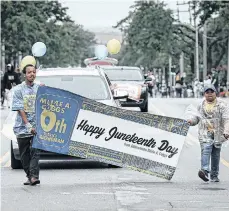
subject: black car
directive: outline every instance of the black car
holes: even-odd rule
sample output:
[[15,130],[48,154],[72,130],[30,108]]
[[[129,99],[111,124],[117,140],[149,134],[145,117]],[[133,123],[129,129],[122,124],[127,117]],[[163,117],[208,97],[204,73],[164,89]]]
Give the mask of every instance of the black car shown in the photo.
[[139,107],[141,110],[141,112],[148,112],[148,85],[145,83],[152,80],[151,78],[144,78],[144,75],[141,69],[137,67],[117,66],[101,66],[98,68],[100,68],[105,72],[112,84],[113,88],[121,87],[121,89],[125,89],[126,88],[129,94],[129,95],[128,99],[124,101],[120,101],[122,107]]

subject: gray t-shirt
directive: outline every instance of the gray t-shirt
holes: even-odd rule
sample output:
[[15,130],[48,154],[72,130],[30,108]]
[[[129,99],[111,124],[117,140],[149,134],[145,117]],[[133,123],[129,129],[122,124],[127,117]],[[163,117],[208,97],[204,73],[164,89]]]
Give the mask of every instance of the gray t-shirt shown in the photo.
[[[35,104],[36,94],[39,86],[38,84],[28,85],[24,82],[23,83],[15,87],[15,90],[13,94],[12,107],[12,111],[17,111],[21,110],[25,111],[28,120],[30,124],[34,127],[35,127]],[[13,128],[14,132],[17,137],[27,137],[32,136],[31,132],[29,131],[28,130],[20,114],[18,112],[17,114],[15,124]]]

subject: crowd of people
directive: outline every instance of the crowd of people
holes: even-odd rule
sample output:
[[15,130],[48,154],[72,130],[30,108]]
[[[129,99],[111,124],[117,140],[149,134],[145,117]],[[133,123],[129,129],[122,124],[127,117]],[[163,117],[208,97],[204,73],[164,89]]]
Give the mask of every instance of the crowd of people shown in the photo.
[[217,71],[211,72],[209,72],[203,82],[197,79],[194,79],[194,81],[190,83],[185,82],[185,81],[180,72],[177,72],[175,78],[175,85],[171,86],[169,82],[167,83],[164,76],[163,75],[161,80],[159,80],[158,74],[155,74],[151,71],[150,71],[144,76],[152,78],[152,81],[148,82],[149,93],[151,97],[172,98],[202,98],[204,95],[204,87],[207,85],[211,84],[215,87],[217,92],[217,96],[222,97],[229,97],[229,91],[226,86],[226,84],[221,84],[219,83],[219,79]]

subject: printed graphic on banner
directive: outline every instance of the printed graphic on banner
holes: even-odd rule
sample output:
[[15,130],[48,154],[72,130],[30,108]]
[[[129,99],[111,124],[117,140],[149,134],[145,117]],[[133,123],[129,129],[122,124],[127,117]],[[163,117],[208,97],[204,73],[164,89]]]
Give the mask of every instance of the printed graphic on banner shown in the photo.
[[[62,90],[46,87],[40,87],[38,91],[38,96],[36,100],[36,109],[38,134],[33,146],[40,149],[75,156],[128,168],[170,180],[174,174],[184,142],[189,129],[189,125],[185,120],[126,110],[105,105],[100,103]],[[56,141],[48,141],[49,137],[42,138],[41,134],[49,133],[47,128],[51,128],[51,134],[58,137],[63,143]],[[50,117],[46,120],[47,112],[53,112],[57,116],[55,121],[61,120],[58,124],[50,123]],[[54,107],[49,106],[55,104],[59,106],[58,113]],[[65,108],[65,112],[61,114],[61,108]],[[65,107],[68,102],[69,106]],[[62,102],[60,107],[59,102]],[[62,119],[64,119],[61,125]]]
[[68,150],[70,141],[71,134],[81,105],[81,99],[76,100],[74,95],[70,94],[66,97],[64,96],[58,95],[58,91],[46,87],[44,92],[38,92],[36,100],[36,112],[37,128],[37,132],[36,141],[34,146],[38,148],[42,146],[48,151],[53,151],[53,149],[59,153],[68,154]]
[[[146,159],[153,159],[158,162],[171,165],[175,167],[177,163],[179,155],[181,151],[183,143],[183,137],[179,135],[164,131],[144,125],[140,125],[139,123],[129,122],[124,121],[116,117],[109,117],[109,123],[107,120],[107,116],[96,113],[89,111],[84,110],[80,110],[73,133],[72,134],[71,141],[76,141],[80,140],[87,144],[92,144],[98,147],[107,148],[111,150],[119,151],[125,153],[142,157]],[[176,142],[172,143],[173,138]],[[100,120],[98,123],[98,117]]]

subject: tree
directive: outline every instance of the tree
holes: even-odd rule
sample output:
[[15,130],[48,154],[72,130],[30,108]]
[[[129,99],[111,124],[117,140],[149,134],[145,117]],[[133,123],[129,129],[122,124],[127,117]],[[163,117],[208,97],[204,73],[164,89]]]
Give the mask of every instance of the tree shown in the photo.
[[129,58],[130,55],[133,55],[138,58],[136,63],[140,64],[145,63],[146,66],[150,66],[152,67],[154,59],[160,54],[168,51],[171,38],[172,31],[173,25],[172,27],[173,20],[172,15],[172,11],[164,9],[165,3],[157,3],[153,1],[138,1],[131,7],[135,11],[131,11],[127,17],[119,22],[113,27],[121,29],[124,33],[124,42],[128,47],[125,48],[126,54],[126,58]]
[[200,23],[200,25],[203,25],[208,19],[212,17],[213,14],[217,15],[221,14],[226,19],[224,20],[229,20],[229,15],[228,11],[229,7],[229,2],[227,1],[217,0],[219,1],[205,1],[199,0],[197,1],[193,1],[193,5],[198,8],[196,11],[197,12],[193,15],[197,16],[199,15],[201,20]]
[[[51,67],[66,67],[70,65],[72,66],[76,66],[82,63],[82,59],[83,60],[88,57],[89,47],[95,44],[94,35],[90,32],[84,30],[82,26],[76,25],[73,23],[65,23],[61,25],[55,25],[55,27],[50,28],[48,35],[50,39],[48,43],[47,42],[48,50],[46,56],[41,58],[40,60],[44,66]],[[51,25],[53,23],[48,23]]]
[[221,62],[226,55],[227,46],[229,34],[229,24],[225,23],[221,16],[219,16],[217,17],[209,20],[208,23],[208,37],[211,39],[208,39],[208,46],[207,50],[208,56],[207,58],[208,62],[208,69],[212,68],[212,67],[216,68]]
[[23,56],[31,54],[31,48],[34,43],[40,41],[45,43],[47,47],[47,54],[38,60],[49,66],[56,66],[73,64],[75,65],[80,63],[82,58],[80,58],[88,52],[88,46],[90,46],[94,39],[94,35],[91,33],[84,30],[83,27],[75,24],[73,22],[67,14],[67,8],[63,7],[58,1],[41,1],[43,2],[35,1],[5,1],[1,3],[2,20],[1,18],[2,29],[1,33],[3,42],[4,42],[6,51],[6,61],[10,63],[11,57],[16,63],[18,50],[22,52]]
[[47,39],[45,31],[46,27],[46,23],[49,19],[53,19],[56,21],[60,21],[64,20],[66,21],[70,21],[70,18],[66,14],[66,8],[62,8],[60,3],[54,1],[52,2],[48,1],[42,2],[24,1],[2,1],[1,4],[1,21],[2,29],[1,36],[4,41],[9,54],[14,55],[16,54],[18,49],[26,53],[33,43],[40,39],[41,40]]
[[216,68],[226,56],[227,42],[228,42],[229,34],[229,2],[227,1],[195,1],[198,9],[197,10],[195,14],[195,16],[200,16],[200,26],[206,23],[208,27],[208,48],[207,47],[208,55],[207,59],[208,61],[208,69],[209,71],[212,67]]
[[[184,52],[185,58],[185,72],[194,77],[195,73],[195,30],[193,26],[182,23],[177,23],[172,17],[172,11],[165,9],[165,8],[163,3],[152,1],[138,1],[130,8],[132,8],[127,17],[117,23],[115,28],[119,28],[124,34],[124,46],[125,46],[119,56],[120,64],[131,65],[142,65],[148,68],[155,66],[159,66],[168,67],[168,57],[172,55],[173,65],[179,66],[179,60],[181,52]],[[225,1],[193,1],[192,6],[194,13],[196,10],[195,16],[198,15],[201,19],[199,26],[198,40],[199,48],[199,60],[201,64],[203,61],[203,31],[202,27],[205,21],[208,21],[208,35],[207,52],[208,70],[214,67],[221,65],[223,61],[226,61],[226,53],[229,30],[229,3]]]

